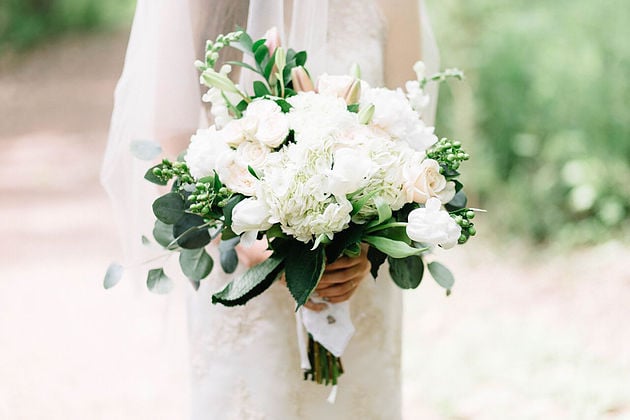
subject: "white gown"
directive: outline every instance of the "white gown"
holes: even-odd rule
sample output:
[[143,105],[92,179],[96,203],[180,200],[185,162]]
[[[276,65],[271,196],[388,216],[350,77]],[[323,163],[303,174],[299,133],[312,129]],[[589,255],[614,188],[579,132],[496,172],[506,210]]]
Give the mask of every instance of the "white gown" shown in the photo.
[[[387,267],[383,266],[376,281],[370,276],[364,280],[351,300],[352,316],[356,332],[342,357],[345,373],[341,376],[338,396],[334,406],[325,401],[331,388],[302,380],[296,334],[295,305],[286,287],[278,283],[243,307],[230,308],[210,305],[210,294],[220,288],[230,279],[217,268],[209,279],[204,280],[199,290],[190,294],[189,308],[190,347],[192,367],[192,419],[197,419],[398,419],[401,415],[401,293],[388,276]],[[383,85],[383,60],[385,20],[375,0],[332,0],[329,4],[327,71],[331,74],[346,74],[354,61],[360,65],[363,78],[374,86]]]

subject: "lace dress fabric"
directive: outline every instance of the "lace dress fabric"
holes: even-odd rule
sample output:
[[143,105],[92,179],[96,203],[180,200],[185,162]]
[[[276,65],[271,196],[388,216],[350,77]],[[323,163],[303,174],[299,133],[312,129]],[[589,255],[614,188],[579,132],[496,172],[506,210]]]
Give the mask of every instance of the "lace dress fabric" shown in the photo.
[[[190,294],[188,305],[191,361],[192,365],[192,419],[274,419],[396,419],[401,417],[400,351],[401,345],[401,293],[388,276],[388,268],[384,264],[376,281],[370,276],[361,283],[351,301],[352,318],[357,330],[342,358],[346,374],[342,375],[336,403],[332,405],[325,401],[331,388],[304,381],[301,376],[294,311],[295,305],[286,287],[276,282],[269,290],[242,307],[229,308],[211,305],[210,296],[231,279],[217,268],[209,279],[203,281],[199,290]],[[374,86],[382,85],[385,22],[376,2],[363,0],[332,0],[329,7],[328,56],[328,74],[346,74],[354,61],[360,65],[363,78]]]

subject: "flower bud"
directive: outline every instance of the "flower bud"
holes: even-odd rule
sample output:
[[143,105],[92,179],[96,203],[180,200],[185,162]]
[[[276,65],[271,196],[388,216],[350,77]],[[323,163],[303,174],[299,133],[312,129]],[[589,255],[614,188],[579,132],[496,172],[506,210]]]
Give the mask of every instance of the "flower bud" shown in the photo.
[[426,66],[423,61],[418,61],[414,64],[413,69],[417,76],[417,80],[423,80],[426,76]]
[[366,106],[361,108],[358,113],[358,118],[360,123],[366,125],[370,123],[373,117],[375,111],[375,107],[374,104],[369,104]]
[[358,103],[360,99],[361,93],[361,81],[357,79],[350,85],[344,95],[344,99],[346,104],[350,105]]
[[285,50],[281,47],[276,48],[275,59],[275,63],[278,72],[282,72],[282,71],[286,65],[286,54]]
[[201,78],[202,82],[208,87],[215,87],[220,90],[226,92],[240,93],[240,92],[233,82],[224,74],[219,73],[214,70],[215,69],[209,68],[202,73]]
[[268,49],[270,57],[275,52],[276,48],[280,46],[281,44],[280,36],[277,27],[274,26],[265,33],[263,37],[265,40],[264,44]]
[[355,62],[353,62],[350,69],[350,76],[355,77],[353,78],[360,79],[361,77],[361,70],[359,65]]
[[296,92],[305,92],[314,91],[314,86],[312,81],[302,66],[291,68],[291,76],[293,88]]

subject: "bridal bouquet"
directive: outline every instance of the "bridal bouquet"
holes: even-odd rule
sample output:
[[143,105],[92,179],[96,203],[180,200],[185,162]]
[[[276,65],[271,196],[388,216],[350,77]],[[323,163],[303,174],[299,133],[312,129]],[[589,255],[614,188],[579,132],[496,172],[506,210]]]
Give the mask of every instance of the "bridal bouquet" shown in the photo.
[[[234,247],[239,243],[247,246],[257,239],[267,239],[271,257],[235,278],[212,296],[212,302],[228,306],[241,305],[265,291],[272,283],[283,276],[298,309],[310,299],[327,264],[343,256],[358,256],[361,243],[369,244],[368,256],[373,276],[387,259],[392,280],[404,290],[418,287],[425,271],[424,256],[436,245],[447,250],[475,235],[474,210],[468,208],[457,168],[470,157],[462,150],[460,142],[438,138],[420,116],[430,100],[424,89],[427,83],[462,77],[461,71],[450,70],[427,77],[420,61],[414,67],[418,79],[406,83],[405,91],[368,86],[355,69],[353,75],[321,75],[315,84],[306,68],[307,52],[283,48],[272,29],[264,39],[254,41],[241,30],[208,42],[205,61],[196,63],[201,73],[201,80],[209,89],[203,100],[211,102],[215,125],[196,131],[184,156],[176,161],[164,160],[149,170],[144,178],[161,186],[171,182],[170,191],[153,202],[155,218],[154,239],[169,251],[178,252],[182,271],[196,287],[213,270],[213,260],[204,248],[215,238],[220,238],[220,261],[223,271],[233,272],[238,262]],[[345,345],[331,347],[312,336],[306,376],[320,383],[335,384],[343,370],[339,358]],[[444,266],[435,261],[425,264],[434,279],[450,293],[454,278]],[[251,58],[247,62],[231,62],[215,70],[221,49],[234,46]],[[228,77],[233,65],[254,72],[258,79],[250,86],[238,86]],[[165,290],[170,281],[162,268],[151,269],[146,280],[150,289]],[[136,153],[152,145],[136,143]]]

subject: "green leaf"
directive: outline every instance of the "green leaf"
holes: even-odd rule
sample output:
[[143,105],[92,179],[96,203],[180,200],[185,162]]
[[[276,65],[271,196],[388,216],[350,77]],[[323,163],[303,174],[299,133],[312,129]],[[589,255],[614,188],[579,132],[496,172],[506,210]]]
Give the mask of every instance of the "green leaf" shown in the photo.
[[360,243],[364,228],[364,225],[350,223],[347,229],[335,234],[332,242],[326,246],[326,262],[331,263],[338,259],[343,253],[345,249],[349,247],[352,244]]
[[258,74],[260,74],[260,71],[256,69],[252,66],[244,62],[240,61],[227,61],[226,64],[238,66],[245,68]]
[[281,225],[279,224],[274,224],[273,226],[266,231],[265,235],[267,239],[278,238],[286,238],[287,236],[282,230]]
[[195,249],[203,247],[211,241],[210,235],[207,227],[200,227],[205,224],[205,223],[203,218],[197,215],[186,213],[173,225],[173,234],[177,240],[177,244],[183,248],[188,249]]
[[153,230],[153,236],[158,244],[166,248],[174,241],[173,226],[162,222],[160,220],[156,220]]
[[144,176],[145,179],[150,182],[154,184],[162,186],[167,185],[167,181],[162,179],[162,178],[157,177],[153,172],[154,168],[161,167],[161,163],[148,169]]
[[467,199],[466,195],[463,190],[459,190],[455,195],[451,201],[445,205],[445,207],[448,211],[452,211],[457,210],[463,208],[465,208],[467,204]]
[[232,219],[232,212],[235,206],[246,197],[240,194],[238,194],[231,197],[223,208],[224,222],[224,227],[231,227]]
[[162,148],[158,143],[154,141],[140,140],[135,140],[130,142],[130,151],[137,159],[149,161],[154,159],[159,156],[162,152]]
[[121,280],[124,270],[123,266],[116,262],[110,264],[106,272],[103,283],[103,287],[106,289],[109,289],[113,287]]
[[411,256],[404,258],[388,258],[389,266],[389,271],[393,281],[402,289],[414,289],[418,287],[423,277],[424,269],[424,264],[422,258],[418,256]]
[[283,99],[277,99],[275,100],[276,104],[280,106],[282,112],[285,113],[289,112],[292,106],[285,100]]
[[156,199],[152,206],[154,215],[161,221],[167,224],[174,224],[184,216],[185,204],[181,196],[177,193],[171,192]]
[[430,263],[429,262],[428,267],[429,271],[434,279],[439,285],[447,290],[447,292],[451,290],[454,284],[455,280],[453,275],[450,270],[440,263],[435,261],[434,261]]
[[359,112],[359,108],[360,104],[356,103],[357,104],[352,104],[347,106],[347,110],[350,112],[354,113],[358,113]]
[[270,58],[265,67],[263,72],[263,76],[264,76],[266,80],[269,80],[275,63],[275,59],[277,51],[277,48],[276,50]]
[[307,59],[307,55],[306,51],[299,51],[301,52],[297,52],[295,56],[296,66],[304,66],[304,63],[305,65]]
[[312,251],[308,244],[297,243],[294,241],[293,245],[289,250],[285,263],[285,272],[287,285],[297,304],[296,310],[307,302],[311,294],[316,287],[323,273],[325,266],[325,258],[323,246]]
[[141,240],[143,245],[150,245],[151,242],[150,241],[145,235],[142,235]]
[[269,90],[268,89],[264,83],[260,81],[254,81],[253,83],[254,93],[256,97],[262,97],[270,94]]
[[245,32],[244,31],[237,42],[235,42],[231,43],[230,46],[238,50],[251,55],[252,53],[252,40],[250,36]]
[[269,52],[267,46],[263,43],[257,48],[254,54],[256,62],[258,63],[261,69],[262,69],[265,63],[265,61],[268,57],[269,56]]
[[263,38],[258,40],[252,44],[252,50],[250,51],[254,52],[257,51],[258,48],[266,42],[266,39]]
[[379,196],[374,199],[375,206],[376,204],[378,215],[378,224],[381,224],[388,220],[392,217],[392,212],[391,208],[387,203],[382,197]]
[[374,279],[376,279],[378,275],[379,268],[385,261],[388,255],[384,253],[373,247],[369,247],[367,257],[371,264],[371,268],[370,271]]
[[235,249],[236,245],[240,244],[240,236],[236,236],[236,237],[228,239],[222,240],[219,245],[221,267],[225,273],[233,273],[236,269],[238,265],[238,255]]
[[377,236],[366,236],[363,240],[367,243],[373,246],[382,252],[394,258],[404,258],[413,255],[420,255],[423,251],[423,249],[414,248],[408,245],[404,242],[399,241]]
[[183,273],[193,282],[198,282],[208,276],[212,270],[213,266],[213,261],[211,257],[204,248],[194,249],[195,250],[182,249],[180,252],[179,263]]
[[215,304],[219,303],[228,306],[244,305],[249,300],[265,291],[273,282],[283,270],[283,259],[273,253],[268,259],[248,269],[245,273],[229,283],[220,291],[212,295],[212,303]]
[[152,269],[148,272],[147,279],[147,286],[150,291],[157,294],[165,294],[169,292],[173,289],[174,285],[172,281],[164,272],[162,268]]

